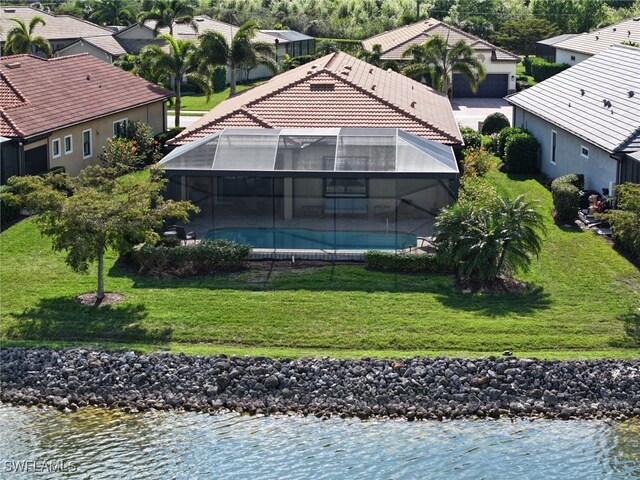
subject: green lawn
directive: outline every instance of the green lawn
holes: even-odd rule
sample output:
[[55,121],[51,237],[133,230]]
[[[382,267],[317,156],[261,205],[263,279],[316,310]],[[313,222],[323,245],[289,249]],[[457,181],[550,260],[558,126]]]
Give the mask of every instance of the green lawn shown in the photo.
[[[398,275],[368,271],[359,266],[329,266],[313,270],[274,275],[264,271],[247,271],[239,274],[183,280],[145,278],[130,274],[110,256],[107,261],[106,289],[125,293],[126,302],[98,309],[76,305],[73,296],[94,289],[95,277],[72,273],[63,260],[63,255],[51,251],[49,241],[39,235],[32,220],[17,224],[0,235],[0,337],[5,345],[47,345],[90,344],[147,351],[162,349],[192,353],[214,353],[286,356],[327,355],[341,357],[379,356],[390,357],[430,354],[484,356],[510,349],[517,355],[559,358],[640,357],[640,272],[592,232],[566,231],[553,225],[548,215],[548,233],[543,252],[528,275],[521,277],[532,285],[528,292],[492,296],[458,292],[450,275]],[[489,175],[500,190],[515,194],[522,193],[541,201],[545,214],[551,210],[550,193],[535,179],[513,180],[494,170]]]
[[[516,65],[516,75],[520,75],[521,74],[525,75],[525,69],[524,64],[521,62]],[[527,75],[527,77],[529,85],[533,86],[537,84],[537,83],[533,77]]]
[[[182,111],[198,111],[207,112],[223,101],[229,98],[230,89],[228,88],[221,92],[212,94],[207,102],[206,95],[202,94],[186,95],[182,95]],[[238,84],[236,90],[239,93],[252,88],[264,82],[264,80],[247,84]],[[173,114],[175,109],[171,106],[169,113]]]

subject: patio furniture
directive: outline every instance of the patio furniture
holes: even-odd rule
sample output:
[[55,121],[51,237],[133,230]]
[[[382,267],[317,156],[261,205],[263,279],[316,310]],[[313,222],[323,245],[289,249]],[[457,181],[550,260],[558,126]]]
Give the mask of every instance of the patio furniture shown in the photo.
[[164,233],[166,237],[169,232],[174,232],[178,239],[186,242],[190,240],[196,241],[196,234],[192,231],[188,232],[182,227],[176,225],[168,226],[168,231]]

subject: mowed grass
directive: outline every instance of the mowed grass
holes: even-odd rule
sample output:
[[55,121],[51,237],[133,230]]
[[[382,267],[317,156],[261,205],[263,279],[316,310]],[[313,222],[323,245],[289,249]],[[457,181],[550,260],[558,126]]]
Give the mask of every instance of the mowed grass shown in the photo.
[[5,345],[94,345],[150,351],[161,349],[195,354],[216,353],[282,356],[397,357],[420,354],[480,357],[511,349],[516,355],[558,358],[640,357],[640,272],[594,233],[560,229],[550,221],[551,202],[549,193],[536,179],[512,179],[494,170],[488,175],[501,191],[514,195],[521,193],[540,201],[547,218],[547,237],[540,259],[535,260],[530,272],[520,277],[531,285],[527,291],[515,294],[488,295],[463,293],[455,287],[453,275],[405,275],[371,272],[358,265],[338,265],[286,273],[252,270],[236,274],[190,279],[156,279],[137,276],[128,271],[111,254],[107,261],[106,289],[126,294],[124,303],[97,308],[76,305],[74,296],[95,289],[95,275],[74,274],[64,263],[64,254],[52,252],[49,239],[41,237],[31,219],[10,228],[0,235],[0,337]]
[[[182,111],[201,111],[204,113],[209,111],[223,101],[228,99],[230,94],[230,89],[226,88],[224,91],[212,94],[207,102],[207,96],[203,94],[182,95],[181,99],[182,103],[181,108]],[[238,84],[236,88],[237,93],[240,93],[265,82],[263,80],[246,84]],[[175,112],[175,105],[169,109],[170,114]]]

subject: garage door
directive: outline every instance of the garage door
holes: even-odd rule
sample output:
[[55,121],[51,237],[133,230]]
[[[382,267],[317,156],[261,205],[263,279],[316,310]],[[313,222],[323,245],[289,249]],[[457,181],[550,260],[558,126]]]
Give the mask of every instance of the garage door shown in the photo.
[[462,74],[453,74],[453,97],[458,98],[470,98],[474,97],[487,98],[502,98],[508,94],[508,74],[488,74],[484,80],[479,83],[477,92],[473,94],[468,81]]

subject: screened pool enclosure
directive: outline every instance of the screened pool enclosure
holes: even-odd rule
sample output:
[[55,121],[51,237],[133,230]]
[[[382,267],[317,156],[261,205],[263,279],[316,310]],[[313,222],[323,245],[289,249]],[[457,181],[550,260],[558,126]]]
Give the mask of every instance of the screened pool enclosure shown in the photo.
[[198,238],[227,238],[250,243],[256,248],[346,250],[386,249],[391,250],[415,247],[420,238],[431,236],[434,219],[440,209],[454,201],[457,195],[459,172],[452,148],[396,129],[331,128],[327,129],[227,129],[175,149],[160,162],[169,180],[168,193],[169,198],[190,200],[202,210],[192,218],[191,228],[198,232]]

